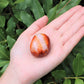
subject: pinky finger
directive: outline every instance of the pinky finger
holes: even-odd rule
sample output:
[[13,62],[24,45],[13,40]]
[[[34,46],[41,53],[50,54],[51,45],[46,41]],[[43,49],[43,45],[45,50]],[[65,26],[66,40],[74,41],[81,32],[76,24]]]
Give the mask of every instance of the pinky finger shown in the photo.
[[77,44],[82,38],[84,35],[84,27],[82,27],[72,38],[65,43],[64,48],[65,53],[68,55],[71,51]]

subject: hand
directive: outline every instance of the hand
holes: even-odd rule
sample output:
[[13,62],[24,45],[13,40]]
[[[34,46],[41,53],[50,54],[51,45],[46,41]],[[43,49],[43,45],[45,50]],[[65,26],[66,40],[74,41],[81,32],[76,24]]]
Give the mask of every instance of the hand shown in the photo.
[[[48,17],[46,16],[43,17],[34,22],[31,26],[22,33],[16,42],[11,51],[10,57],[11,55],[10,64],[13,68],[14,69],[16,74],[18,78],[22,83],[23,84],[31,84],[40,78],[48,73],[63,61],[71,51],[81,39],[84,35],[84,8],[80,6],[75,6],[77,7],[74,7],[56,19],[52,21],[52,22],[47,25],[46,25],[48,21]],[[32,37],[37,33],[43,33],[47,35],[50,39],[51,47],[51,49],[49,53],[46,57],[41,58],[33,57],[30,51],[30,44]]]

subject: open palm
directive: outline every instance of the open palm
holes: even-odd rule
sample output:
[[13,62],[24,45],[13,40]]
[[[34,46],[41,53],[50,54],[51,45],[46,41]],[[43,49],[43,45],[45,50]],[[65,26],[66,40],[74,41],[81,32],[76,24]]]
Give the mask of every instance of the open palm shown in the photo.
[[[29,80],[29,84],[31,84],[37,80],[38,79],[45,75],[53,69],[62,62],[71,51],[84,35],[84,8],[80,6],[76,6],[65,13],[47,25],[46,25],[48,21],[48,17],[46,16],[43,17],[36,21],[27,29],[22,33],[16,42],[11,51],[11,63],[19,78],[22,82],[26,81],[26,84]],[[50,39],[51,46],[49,54],[47,56],[40,58],[35,57],[31,54],[30,49],[30,43],[32,39],[33,36],[38,33],[43,33],[47,35]]]

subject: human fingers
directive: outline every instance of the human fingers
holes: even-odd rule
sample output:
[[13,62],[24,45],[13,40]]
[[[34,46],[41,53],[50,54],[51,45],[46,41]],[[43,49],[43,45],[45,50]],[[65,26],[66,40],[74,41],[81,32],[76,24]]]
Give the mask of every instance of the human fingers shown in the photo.
[[68,19],[72,16],[73,16],[74,13],[78,11],[81,7],[79,4],[78,6],[76,6],[72,8],[68,11],[63,14],[59,17],[54,20],[47,25],[49,27],[53,28],[57,30],[67,21],[68,21]]
[[[50,68],[49,66],[49,70],[51,70],[61,63],[68,55],[71,51],[77,44],[81,39],[84,35],[84,26],[82,27],[81,27],[79,31],[74,35],[73,34],[72,38],[71,38],[63,45],[62,46],[61,41],[56,48],[55,48],[53,52],[55,52],[51,54],[53,55],[44,60],[45,65],[46,67],[46,62],[49,62],[47,65],[49,64]],[[57,54],[56,52],[57,50]],[[61,45],[60,46],[60,44],[61,44]],[[52,57],[53,56],[55,57]]]
[[81,39],[84,35],[84,26],[81,28],[80,29],[77,33],[72,36],[73,37],[69,39],[65,44],[63,49],[64,49],[66,55],[68,55],[71,51],[77,44]]
[[61,34],[65,33],[66,31],[70,29],[73,24],[75,24],[75,22],[79,20],[82,15],[83,17],[84,13],[84,7],[82,7],[76,12],[75,13],[63,26],[59,29],[59,32],[61,32]]
[[25,35],[27,32],[27,34],[32,35],[38,31],[45,26],[48,22],[48,17],[46,15],[37,20],[28,28],[24,31]]
[[75,35],[75,33],[79,31],[82,26],[84,26],[84,15],[77,21],[76,22],[69,30],[65,32],[61,38],[62,44],[64,45],[68,40],[72,38],[73,35]]

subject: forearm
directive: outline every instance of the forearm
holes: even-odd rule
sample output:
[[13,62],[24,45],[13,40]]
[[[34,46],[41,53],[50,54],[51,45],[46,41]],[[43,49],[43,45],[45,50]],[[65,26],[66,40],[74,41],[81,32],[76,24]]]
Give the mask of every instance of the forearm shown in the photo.
[[21,84],[17,76],[17,75],[13,69],[11,65],[12,64],[10,64],[0,79],[0,84]]

